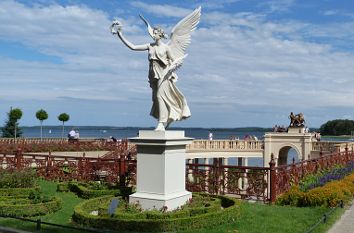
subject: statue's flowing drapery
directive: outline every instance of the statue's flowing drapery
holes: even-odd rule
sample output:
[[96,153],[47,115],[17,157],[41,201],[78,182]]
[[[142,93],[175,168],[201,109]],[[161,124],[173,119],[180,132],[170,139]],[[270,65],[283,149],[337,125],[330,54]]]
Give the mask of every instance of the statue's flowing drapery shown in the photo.
[[163,55],[167,53],[159,53],[158,48],[150,44],[149,49],[149,82],[152,89],[152,97],[153,103],[150,114],[152,116],[160,121],[169,122],[180,120],[187,118],[191,115],[187,102],[184,96],[175,85],[175,81],[177,80],[177,75],[174,73],[168,74],[167,63],[166,57]]

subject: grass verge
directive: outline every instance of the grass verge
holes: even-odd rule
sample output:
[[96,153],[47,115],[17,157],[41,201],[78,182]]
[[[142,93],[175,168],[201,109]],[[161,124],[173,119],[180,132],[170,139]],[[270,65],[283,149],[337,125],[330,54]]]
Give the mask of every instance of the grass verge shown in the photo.
[[[235,223],[228,225],[217,226],[213,228],[195,231],[182,232],[185,233],[285,233],[283,232],[292,233],[303,233],[319,220],[330,209],[319,207],[313,208],[305,207],[301,208],[297,207],[268,205],[256,203],[241,202],[241,216]],[[328,222],[325,224],[321,224],[313,233],[325,233],[341,215],[345,211],[342,209],[336,209],[333,214],[329,216]]]

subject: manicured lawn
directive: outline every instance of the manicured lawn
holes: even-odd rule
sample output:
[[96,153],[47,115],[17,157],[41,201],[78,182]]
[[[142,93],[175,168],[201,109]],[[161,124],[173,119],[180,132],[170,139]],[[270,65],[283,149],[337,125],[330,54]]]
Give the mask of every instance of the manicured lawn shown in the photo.
[[[183,233],[243,233],[299,233],[303,233],[319,220],[330,209],[322,208],[301,208],[285,206],[272,206],[264,204],[255,203],[241,202],[241,216],[235,223],[228,225],[217,226],[213,228],[193,231]],[[56,192],[56,182],[40,181],[40,185],[42,190],[46,195],[57,196],[63,199],[63,205],[62,209],[54,213],[39,217],[44,221],[64,225],[71,225],[71,218],[74,206],[83,201],[83,199],[79,198],[74,194],[70,192]],[[0,226],[6,226],[35,232],[35,223],[24,222],[17,220],[6,218],[0,218]],[[342,209],[338,209],[330,216],[327,224],[320,224],[320,227],[316,229],[315,233],[324,233],[340,216],[345,211]],[[46,226],[42,225],[42,232],[55,233],[63,232],[68,233],[73,232],[80,232],[54,227]],[[40,218],[36,216],[34,219]]]
[[[225,225],[216,227],[211,229],[197,230],[183,233],[243,233],[303,233],[319,220],[329,209],[325,208],[303,208],[284,206],[272,206],[263,204],[242,202],[241,205],[241,217],[233,224],[226,226]],[[340,216],[345,211],[342,209],[337,209],[330,217],[328,224],[321,224],[321,228],[315,231],[317,233],[324,233]]]

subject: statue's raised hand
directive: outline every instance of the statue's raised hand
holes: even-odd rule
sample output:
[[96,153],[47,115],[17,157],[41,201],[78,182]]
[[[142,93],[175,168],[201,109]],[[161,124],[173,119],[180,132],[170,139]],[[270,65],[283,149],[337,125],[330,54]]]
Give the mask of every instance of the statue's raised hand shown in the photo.
[[122,26],[121,22],[117,20],[114,20],[111,25],[110,28],[112,34],[114,35],[115,34],[119,34],[117,33],[121,32]]

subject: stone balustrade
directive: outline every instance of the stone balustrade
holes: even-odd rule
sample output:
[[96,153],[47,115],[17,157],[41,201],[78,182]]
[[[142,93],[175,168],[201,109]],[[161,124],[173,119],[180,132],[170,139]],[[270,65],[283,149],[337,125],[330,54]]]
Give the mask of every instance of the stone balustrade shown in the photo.
[[346,142],[330,141],[332,142],[327,141],[325,142],[313,142],[312,147],[312,151],[316,151],[331,152],[335,152],[335,151],[339,152],[343,152],[347,147],[349,150],[353,150],[354,148],[354,142]]
[[193,140],[193,144],[187,145],[186,151],[187,149],[187,153],[190,152],[212,151],[263,151],[263,141],[247,140]]

